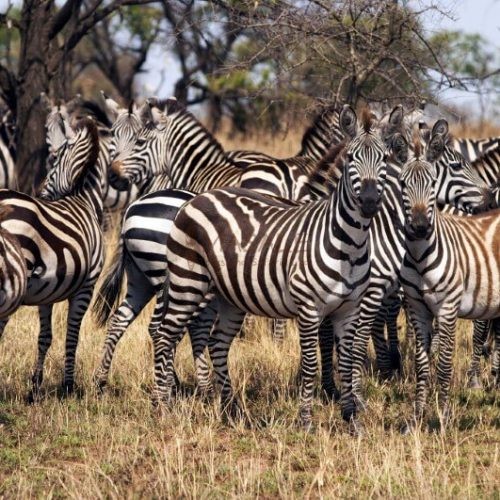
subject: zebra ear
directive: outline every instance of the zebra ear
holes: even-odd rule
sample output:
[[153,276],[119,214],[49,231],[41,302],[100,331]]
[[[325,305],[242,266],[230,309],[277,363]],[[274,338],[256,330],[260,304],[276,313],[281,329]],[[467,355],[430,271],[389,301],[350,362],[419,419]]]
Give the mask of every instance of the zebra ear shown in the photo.
[[439,119],[434,125],[432,129],[432,135],[439,134],[443,135],[441,136],[445,136],[448,134],[449,130],[448,122],[443,119]]
[[105,107],[106,112],[108,113],[112,121],[116,120],[117,117],[121,110],[121,108],[118,103],[109,97],[102,91],[101,90],[101,95],[104,101]]
[[342,109],[339,116],[339,121],[340,127],[345,136],[352,138],[356,136],[357,130],[357,117],[355,112],[351,105],[345,104]]
[[389,139],[395,134],[402,131],[404,115],[403,109],[402,105],[396,105],[391,112],[386,126],[383,133],[384,139]]
[[433,163],[437,161],[444,151],[445,145],[444,137],[439,133],[435,134],[432,134],[431,138],[427,146],[426,157],[427,161]]
[[64,134],[65,136],[68,140],[73,139],[74,139],[76,135],[74,130],[73,129],[70,125],[68,121],[63,118],[61,114],[62,123],[63,121]]
[[405,137],[401,133],[396,133],[393,137],[391,143],[391,148],[394,155],[398,163],[402,165],[406,163],[408,159],[408,155],[409,147],[408,143]]
[[51,100],[45,92],[41,92],[40,95],[40,100],[42,104],[46,107],[48,112],[52,111],[51,110],[54,106],[55,105],[52,99]]

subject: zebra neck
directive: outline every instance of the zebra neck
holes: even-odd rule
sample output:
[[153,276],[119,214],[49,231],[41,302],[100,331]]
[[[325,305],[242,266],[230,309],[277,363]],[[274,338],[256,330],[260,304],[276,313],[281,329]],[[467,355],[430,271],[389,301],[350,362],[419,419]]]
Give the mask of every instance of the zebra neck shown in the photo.
[[79,186],[76,187],[73,196],[82,199],[89,207],[95,211],[99,223],[102,223],[103,217],[103,178],[105,174],[105,169],[98,159],[93,166],[89,167]]
[[362,215],[359,207],[356,202],[352,200],[352,193],[347,184],[348,183],[347,176],[343,176],[336,192],[331,195],[327,215],[327,227],[331,228],[331,237],[348,243],[350,247],[356,249],[361,254],[365,252],[369,236],[369,229],[372,219]]
[[[218,186],[210,185],[210,179],[218,177],[218,173],[223,173],[231,169],[240,171],[226,155],[219,143],[209,134],[207,130],[192,117],[186,115],[178,127],[172,126],[168,139],[168,150],[167,155],[170,160],[170,175],[173,187],[189,189],[194,184],[200,184],[199,189],[210,189]],[[199,181],[204,178],[208,170],[211,177],[204,182]]]
[[432,259],[436,251],[439,251],[439,241],[438,234],[440,225],[438,219],[440,215],[436,214],[436,219],[434,223],[433,228],[428,237],[421,239],[414,239],[405,234],[405,247],[408,259],[413,264],[415,268],[423,270],[427,269],[427,262]]

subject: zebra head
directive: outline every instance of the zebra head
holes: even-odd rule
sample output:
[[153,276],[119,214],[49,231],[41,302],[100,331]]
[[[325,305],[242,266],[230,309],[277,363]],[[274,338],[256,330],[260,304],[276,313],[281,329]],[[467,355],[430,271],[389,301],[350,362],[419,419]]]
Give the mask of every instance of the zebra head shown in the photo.
[[[436,199],[439,204],[450,204],[468,213],[480,212],[493,207],[494,203],[492,190],[480,177],[478,173],[464,157],[454,148],[453,141],[448,130],[448,123],[441,119],[434,124],[431,132],[421,129],[421,133],[428,143],[426,155],[429,161],[435,164],[436,174],[436,184],[435,189]],[[438,150],[433,150],[437,142],[432,138],[440,134],[444,143],[444,149],[439,145]]]
[[[400,175],[400,181],[404,219],[404,228],[406,236],[414,240],[427,238],[431,232],[434,225],[436,206],[437,170],[434,162],[444,152],[445,144],[443,135],[435,132],[427,146],[425,155],[419,138],[414,139],[413,153],[403,166]],[[408,158],[408,144],[405,138],[401,135],[394,138],[393,149],[398,157],[404,159],[405,153]]]
[[39,197],[44,200],[53,201],[65,196],[73,193],[76,187],[78,187],[84,179],[87,168],[95,164],[97,160],[99,147],[99,143],[97,127],[92,119],[84,118],[78,122],[75,131],[65,122],[65,143],[58,149],[53,165],[48,172],[46,178],[41,186]]
[[356,114],[351,106],[345,105],[340,114],[339,122],[342,130],[349,141],[341,157],[344,161],[343,178],[351,197],[359,207],[364,217],[373,217],[376,213],[380,204],[384,188],[387,168],[387,148],[382,139],[382,134],[376,126],[374,115],[367,109],[363,111],[360,125],[358,125]]

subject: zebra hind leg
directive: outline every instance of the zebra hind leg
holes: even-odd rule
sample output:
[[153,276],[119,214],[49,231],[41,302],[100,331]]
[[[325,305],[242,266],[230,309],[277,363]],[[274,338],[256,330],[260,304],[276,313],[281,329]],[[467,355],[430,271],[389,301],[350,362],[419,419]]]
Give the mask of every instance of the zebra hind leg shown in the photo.
[[340,397],[340,393],[335,384],[334,378],[333,355],[333,351],[335,344],[335,337],[332,324],[330,318],[325,318],[319,328],[319,339],[321,359],[321,380],[322,396],[326,402],[338,401]]
[[69,301],[66,339],[65,348],[65,361],[64,376],[62,386],[63,396],[73,393],[74,389],[75,366],[76,352],[78,344],[81,324],[83,317],[87,310],[92,296],[93,289],[93,285],[80,289]]
[[26,398],[27,402],[30,404],[34,403],[39,397],[40,390],[43,380],[43,372],[45,359],[52,342],[52,323],[51,325],[53,305],[49,305],[39,306],[40,329],[38,339],[38,354],[37,359],[32,377],[32,387]]
[[107,384],[110,369],[116,347],[126,330],[139,314],[154,295],[154,290],[148,281],[140,276],[136,276],[127,270],[127,293],[125,298],[110,319],[105,342],[103,347],[101,361],[93,376],[94,384],[98,392],[102,392]]
[[285,335],[286,325],[286,320],[284,319],[274,319],[273,322],[273,330],[272,332],[273,340],[279,345],[283,344]]
[[482,385],[480,379],[480,363],[483,352],[483,347],[486,341],[490,327],[490,323],[487,321],[474,321],[473,336],[473,350],[470,367],[467,372],[468,382],[468,387],[471,389],[481,389]]
[[228,369],[228,358],[229,352],[232,342],[239,331],[244,320],[245,313],[221,298],[217,299],[218,313],[219,313],[209,340],[209,347],[210,355],[214,368],[217,384],[221,392],[221,410],[222,416],[230,421],[238,420],[246,417],[233,393],[232,385]]

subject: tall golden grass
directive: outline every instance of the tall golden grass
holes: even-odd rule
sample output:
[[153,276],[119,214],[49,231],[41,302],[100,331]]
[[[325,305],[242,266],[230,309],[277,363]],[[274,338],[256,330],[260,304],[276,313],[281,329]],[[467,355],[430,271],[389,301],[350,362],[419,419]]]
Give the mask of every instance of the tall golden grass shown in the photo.
[[[298,334],[291,324],[283,347],[273,344],[265,320],[258,320],[243,339],[236,339],[229,359],[234,386],[249,416],[249,425],[225,426],[219,417],[217,403],[202,403],[193,392],[196,386],[189,342],[182,341],[175,364],[184,389],[172,407],[160,413],[149,404],[152,381],[152,350],[146,329],[152,305],[133,324],[118,347],[108,389],[101,398],[94,392],[91,377],[99,359],[106,330],[97,328],[89,314],[84,318],[77,358],[77,395],[61,400],[56,391],[62,379],[66,304],[57,304],[54,313],[54,340],[46,362],[42,401],[31,406],[24,403],[35,358],[38,321],[35,308],[21,308],[11,320],[0,343],[0,496],[4,498],[49,497],[93,498],[168,497],[204,498],[237,497],[287,498],[312,497],[500,498],[500,399],[492,388],[474,392],[466,389],[466,370],[471,351],[471,324],[461,321],[457,336],[452,397],[453,417],[446,433],[437,433],[435,400],[431,396],[427,426],[404,438],[398,431],[413,407],[414,383],[411,340],[403,339],[404,377],[384,384],[371,374],[366,380],[367,410],[360,416],[366,432],[353,439],[341,419],[338,405],[324,405],[318,397],[313,408],[317,431],[307,435],[296,426],[298,403],[296,375],[299,367]],[[226,148],[254,148],[285,157],[296,152],[300,136],[257,141],[253,144],[222,140]],[[488,365],[483,365],[483,380],[489,381]],[[108,260],[112,258],[113,242],[108,242]]]

